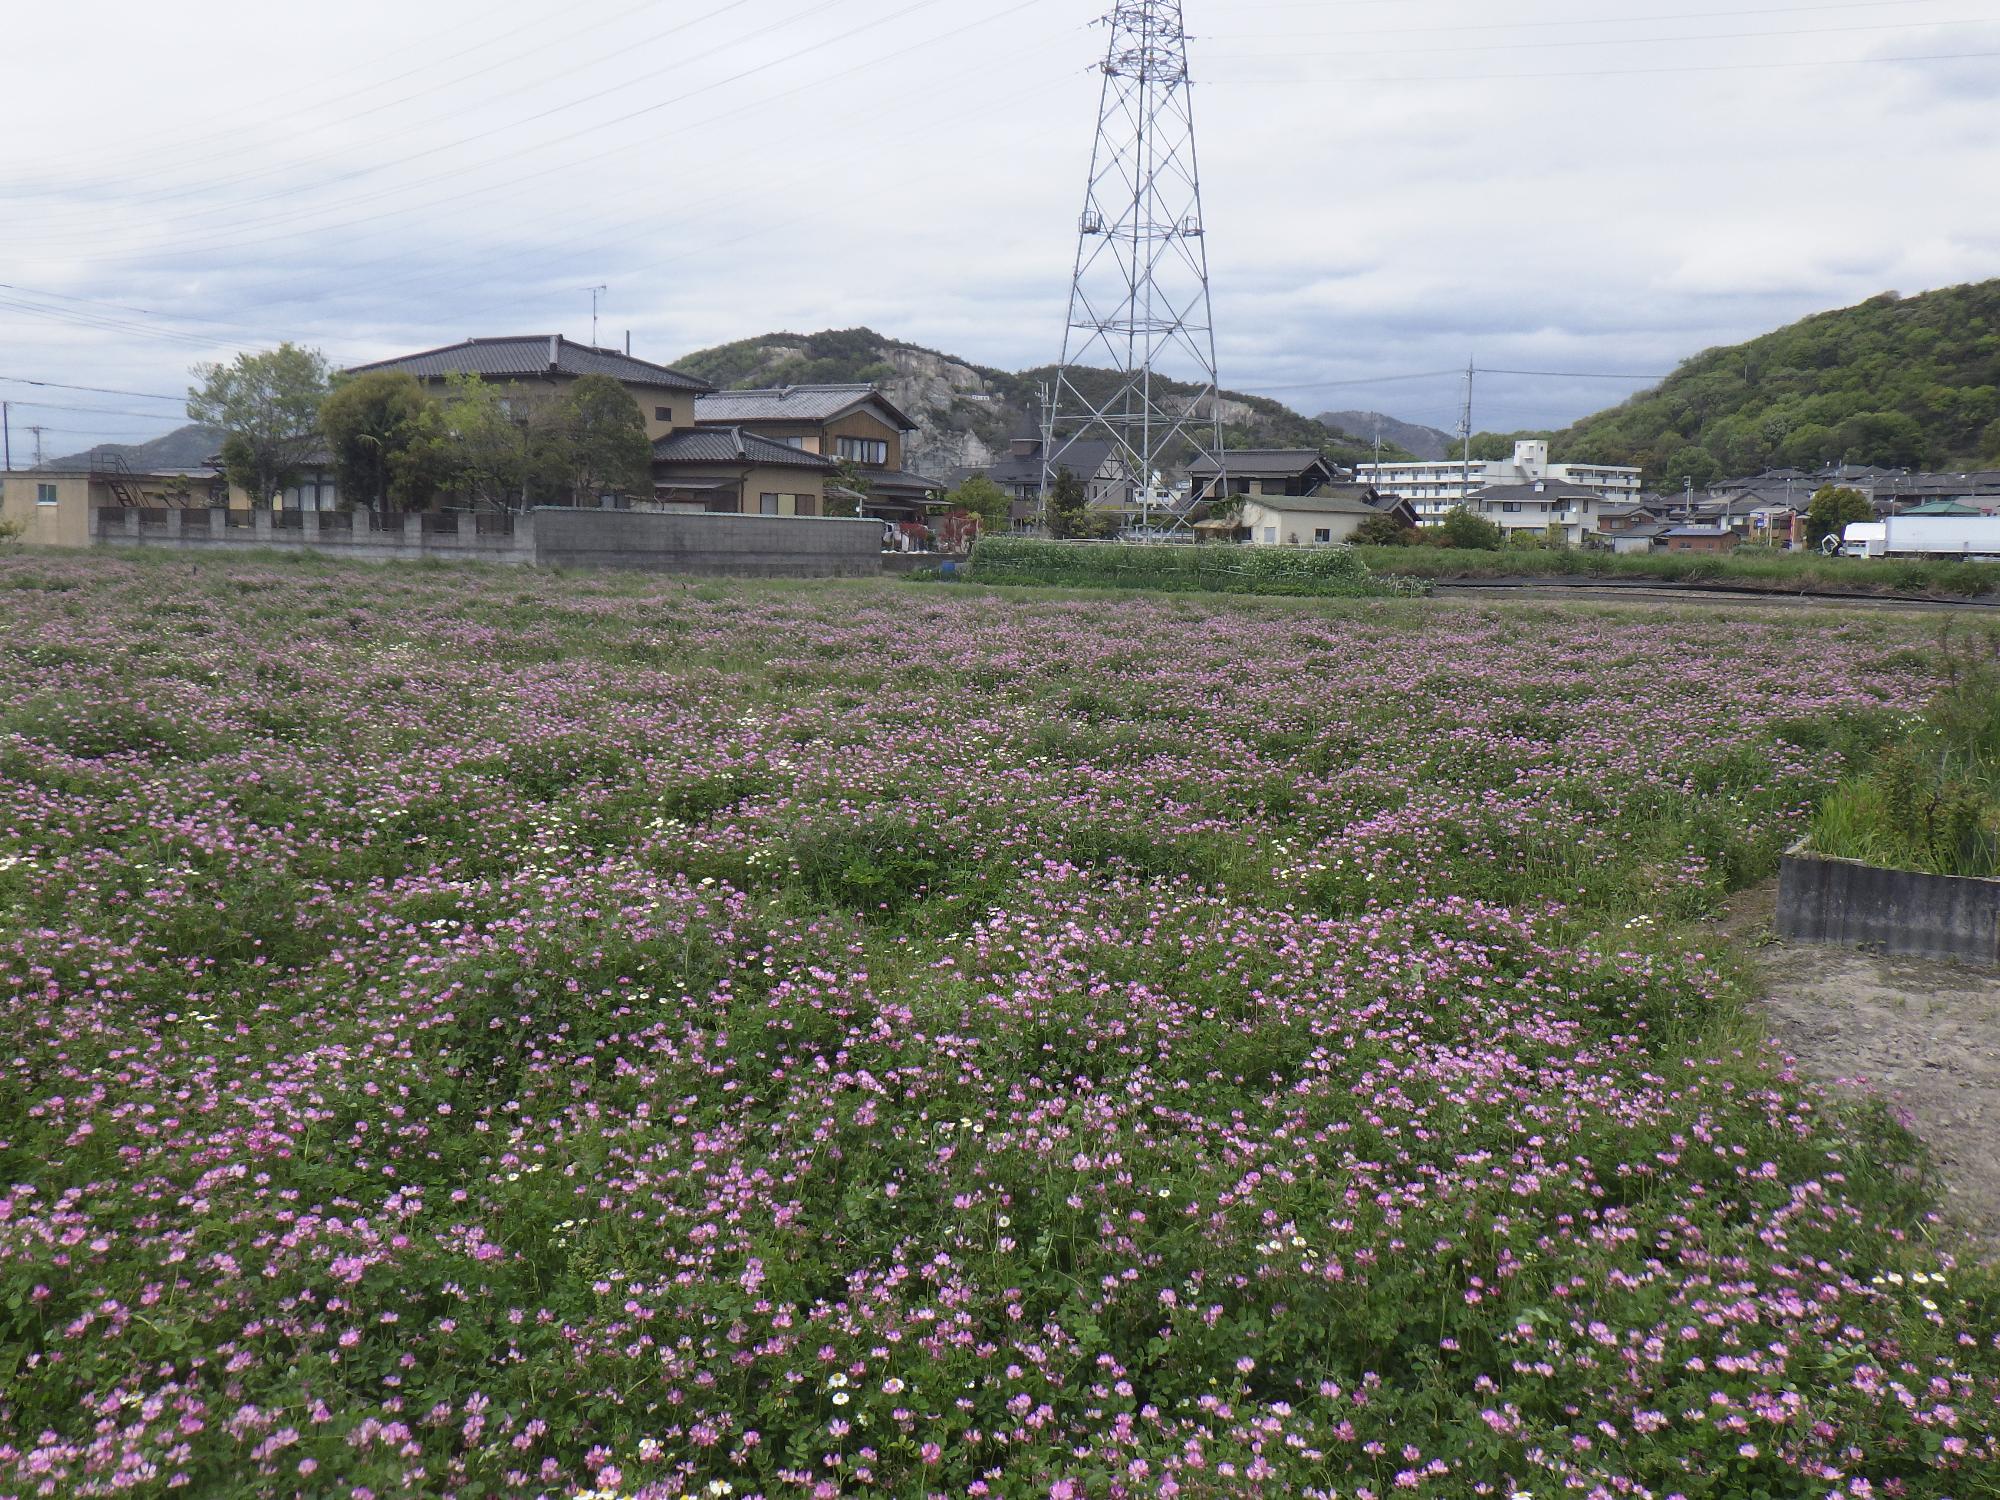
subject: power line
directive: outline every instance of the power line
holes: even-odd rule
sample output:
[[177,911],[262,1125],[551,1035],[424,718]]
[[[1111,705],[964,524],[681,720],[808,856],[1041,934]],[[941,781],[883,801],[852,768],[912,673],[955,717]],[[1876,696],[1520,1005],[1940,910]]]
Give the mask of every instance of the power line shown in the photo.
[[[1477,53],[1620,47],[1757,39],[1782,39],[1901,31],[1983,24],[1987,18],[1953,18],[1944,20],[1888,23],[1854,26],[1658,36],[1485,43],[1422,48],[1390,49],[1373,52],[1311,52],[1289,49],[1282,55],[1289,58],[1337,57],[1349,62],[1384,57],[1422,57]],[[1252,54],[1223,51],[1215,54],[1224,60],[1237,60]]]
[[184,405],[187,399],[186,394],[173,395],[60,383],[52,381],[0,375],[0,383],[17,384],[40,388],[109,395],[131,398],[169,401]]
[[[1819,68],[1869,67],[1917,63],[1956,62],[2000,58],[2000,50],[1851,59],[1763,62],[1752,64],[1715,64],[1628,68],[1599,68],[1489,74],[1343,75],[1343,86],[1392,83],[1416,84],[1435,83],[1504,82],[1757,72]],[[1251,84],[1268,89],[1271,81],[1267,75],[1254,79],[1211,79],[1208,86],[1238,86]],[[1237,60],[1258,60],[1244,53]]]
[[[1760,16],[1879,9],[1902,5],[1937,5],[1950,0],[1833,0],[1829,3],[1629,16],[1570,17],[1552,20],[1462,23],[1417,27],[1375,27],[1338,31],[1287,30],[1288,37],[1341,37],[1407,35],[1547,29],[1571,29],[1579,27],[1651,24],[1712,19],[1737,19]],[[1204,41],[1229,41],[1250,38],[1255,33],[1206,33]]]

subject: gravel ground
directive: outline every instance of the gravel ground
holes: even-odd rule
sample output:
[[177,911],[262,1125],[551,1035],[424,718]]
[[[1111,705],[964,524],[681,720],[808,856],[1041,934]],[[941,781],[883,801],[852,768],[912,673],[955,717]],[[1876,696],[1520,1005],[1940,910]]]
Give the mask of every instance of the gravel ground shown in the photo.
[[1946,1189],[1945,1215],[2000,1257],[2000,972],[1777,940],[1772,927],[1776,885],[1744,897],[1724,925],[1751,953],[1763,977],[1765,1020],[1776,1042],[1809,1072],[1845,1085],[1867,1088],[1902,1108],[1935,1159]]

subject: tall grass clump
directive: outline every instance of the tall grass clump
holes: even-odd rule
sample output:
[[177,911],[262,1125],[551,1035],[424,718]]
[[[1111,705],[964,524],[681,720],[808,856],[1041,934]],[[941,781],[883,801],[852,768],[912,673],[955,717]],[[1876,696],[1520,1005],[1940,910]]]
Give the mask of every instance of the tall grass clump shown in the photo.
[[1909,721],[1905,735],[1879,752],[1865,769],[1842,784],[1821,808],[1812,829],[1812,846],[1819,854],[1921,873],[1973,877],[2000,877],[2000,670],[1987,661],[1962,666],[1922,716]]
[[1336,598],[1412,596],[1428,592],[1428,584],[1374,573],[1353,547],[1290,548],[1061,542],[1028,538],[990,537],[976,542],[971,569],[976,582],[1023,585],[1303,596]]

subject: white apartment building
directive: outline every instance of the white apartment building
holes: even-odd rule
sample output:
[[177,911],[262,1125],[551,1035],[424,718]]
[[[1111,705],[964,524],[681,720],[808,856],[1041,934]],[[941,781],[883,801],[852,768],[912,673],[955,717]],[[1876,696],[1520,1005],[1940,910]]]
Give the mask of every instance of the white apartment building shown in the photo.
[[1374,486],[1380,493],[1409,500],[1423,525],[1435,525],[1452,510],[1467,505],[1476,492],[1493,488],[1551,482],[1588,489],[1613,502],[1634,502],[1641,493],[1641,471],[1635,467],[1583,464],[1550,464],[1547,441],[1517,441],[1513,461],[1441,460],[1360,465],[1357,480]]

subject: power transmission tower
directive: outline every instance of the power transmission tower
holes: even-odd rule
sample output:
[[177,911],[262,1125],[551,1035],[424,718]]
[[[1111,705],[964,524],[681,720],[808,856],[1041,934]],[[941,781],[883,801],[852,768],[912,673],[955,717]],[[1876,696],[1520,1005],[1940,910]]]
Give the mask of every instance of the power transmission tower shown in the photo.
[[[1044,418],[1042,518],[1065,451],[1076,441],[1107,441],[1129,480],[1140,489],[1142,516],[1150,529],[1166,468],[1203,457],[1216,465],[1219,493],[1227,493],[1227,472],[1186,34],[1181,0],[1119,0],[1102,23],[1109,32],[1096,137],[1079,238],[1062,356]],[[1184,381],[1193,394],[1169,395],[1164,380]],[[1173,527],[1187,525],[1187,511],[1169,507]]]
[[44,462],[43,435],[46,428],[40,425],[28,424],[26,430],[32,434],[34,441],[35,467],[40,468]]

